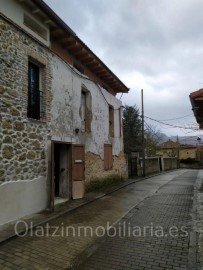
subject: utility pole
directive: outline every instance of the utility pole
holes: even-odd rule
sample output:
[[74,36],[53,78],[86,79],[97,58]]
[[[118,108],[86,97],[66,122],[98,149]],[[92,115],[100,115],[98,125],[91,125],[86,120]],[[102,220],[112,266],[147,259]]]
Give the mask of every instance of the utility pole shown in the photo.
[[179,138],[177,134],[177,167],[180,168],[180,164],[179,160],[180,156],[180,149]]
[[143,172],[143,176],[145,176],[145,145],[144,130],[144,105],[143,92],[143,88],[141,91],[141,95],[142,111],[142,158]]

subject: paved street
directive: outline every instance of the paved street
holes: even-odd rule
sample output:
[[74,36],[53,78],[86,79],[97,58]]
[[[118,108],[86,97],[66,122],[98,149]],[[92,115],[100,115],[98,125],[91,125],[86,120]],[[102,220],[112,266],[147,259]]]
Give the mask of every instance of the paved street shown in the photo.
[[[0,269],[8,270],[13,269],[41,269],[45,270],[60,269],[67,269],[84,258],[91,253],[95,246],[95,241],[103,232],[102,228],[108,229],[108,224],[114,227],[107,232],[112,235],[117,228],[115,237],[105,237],[105,241],[101,244],[99,248],[80,268],[85,270],[108,269],[186,269],[188,262],[188,247],[190,227],[190,214],[192,206],[193,186],[196,179],[197,171],[178,170],[144,180],[128,186],[110,195],[89,204],[63,216],[35,229],[23,237],[14,238],[0,245]],[[90,229],[86,231],[79,230],[81,227]],[[175,226],[172,231],[173,237],[170,231],[171,226]],[[145,232],[143,230],[144,226],[148,226]],[[127,229],[125,229],[123,224],[125,224]],[[123,235],[127,232],[126,236]]]
[[126,223],[135,228],[135,226],[142,229],[148,226],[145,236],[143,230],[140,236],[138,229],[135,235],[120,237],[107,237],[106,241],[98,250],[79,270],[114,269],[118,270],[143,269],[192,269],[188,267],[189,244],[190,222],[190,214],[192,205],[193,187],[196,177],[196,172],[191,171],[183,174],[175,178],[164,186],[154,195],[146,200],[137,207],[133,208],[125,218],[118,224],[117,229],[122,224]]

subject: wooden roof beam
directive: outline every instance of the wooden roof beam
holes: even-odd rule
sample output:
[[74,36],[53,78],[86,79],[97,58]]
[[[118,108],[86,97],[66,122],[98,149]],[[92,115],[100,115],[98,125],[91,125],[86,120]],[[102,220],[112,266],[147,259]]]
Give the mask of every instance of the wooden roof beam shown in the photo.
[[48,19],[43,22],[46,24],[51,24],[52,22],[52,20]]
[[75,40],[72,36],[68,35],[64,35],[64,36],[58,39],[57,41],[60,43],[65,44],[70,44],[68,43],[72,44],[76,41]]
[[98,62],[93,59],[92,61],[86,63],[87,67],[91,68],[98,67],[99,63],[98,65]]
[[79,47],[79,43],[76,41],[71,41],[73,42],[68,43],[70,42],[64,44],[64,45],[68,50],[72,50],[77,47]]
[[79,51],[77,51],[73,54],[76,56],[80,59],[80,57],[85,56],[83,55],[87,55],[87,51],[85,51],[81,46],[81,50]]
[[[80,60],[83,62],[89,60],[89,59],[93,59],[92,55],[91,55],[88,53],[82,57],[80,57]],[[90,61],[91,61],[92,60],[90,60]]]
[[40,12],[40,9],[38,8],[36,9],[35,9],[31,11],[33,13],[31,14],[36,14]]
[[76,44],[75,48],[72,49],[71,52],[75,57],[76,55],[76,54],[80,53],[82,50],[82,46],[80,44]]
[[98,66],[94,67],[92,67],[92,69],[94,72],[95,73],[96,73],[102,70],[102,67],[99,63]]
[[58,35],[63,33],[64,35],[64,31],[63,30],[59,28],[54,28],[56,29],[51,30],[50,34],[54,36]]
[[100,71],[95,71],[96,75],[101,76],[103,75],[101,74],[108,74],[106,70],[102,68],[101,69]]

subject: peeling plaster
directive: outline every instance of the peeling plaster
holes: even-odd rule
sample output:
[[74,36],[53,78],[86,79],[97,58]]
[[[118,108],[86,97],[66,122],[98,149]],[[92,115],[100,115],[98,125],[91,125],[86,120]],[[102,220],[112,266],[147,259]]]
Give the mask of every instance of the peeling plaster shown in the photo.
[[[51,126],[53,139],[57,137],[61,141],[65,139],[63,138],[72,139],[66,142],[71,142],[73,141],[77,143],[85,144],[85,153],[90,152],[100,156],[103,160],[104,154],[103,149],[105,143],[112,143],[113,155],[118,155],[122,150],[123,145],[122,142],[122,137],[120,137],[119,116],[119,109],[122,105],[121,101],[109,93],[104,89],[99,87],[93,82],[78,75],[64,62],[56,56],[53,56],[53,61],[52,65],[53,71],[53,83],[52,92],[53,96],[51,114]],[[80,114],[81,102],[81,92],[84,87],[88,90],[91,96],[91,108],[92,114],[91,133],[82,133],[81,130],[82,123]],[[113,106],[114,110],[114,138],[109,138],[109,105]],[[75,128],[79,128],[79,134],[75,135]]]

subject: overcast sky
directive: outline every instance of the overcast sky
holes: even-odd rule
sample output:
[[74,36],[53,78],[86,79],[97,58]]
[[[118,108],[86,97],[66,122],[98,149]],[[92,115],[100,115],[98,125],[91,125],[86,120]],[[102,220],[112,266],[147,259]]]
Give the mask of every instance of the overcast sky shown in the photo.
[[[187,127],[192,125],[197,127],[191,108],[188,94],[203,87],[203,0],[197,0],[89,0],[46,0],[45,2],[67,23],[82,40],[131,90],[128,94],[124,94],[121,99],[125,105],[137,105],[140,109],[141,97],[141,89],[144,88],[144,95],[145,115],[155,119],[161,120],[177,118],[185,116],[184,118],[165,121],[169,124]],[[188,130],[169,128],[146,119],[149,124],[154,124],[165,133],[168,135],[186,135],[191,136],[195,134],[201,135],[202,131],[195,133]]]

